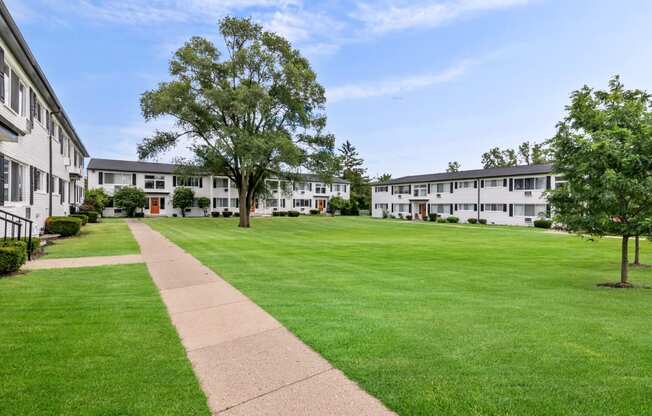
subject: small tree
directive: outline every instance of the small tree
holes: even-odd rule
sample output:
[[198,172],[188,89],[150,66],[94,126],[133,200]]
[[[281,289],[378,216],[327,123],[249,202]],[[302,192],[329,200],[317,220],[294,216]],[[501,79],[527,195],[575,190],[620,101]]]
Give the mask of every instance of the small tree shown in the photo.
[[92,189],[85,192],[84,206],[85,206],[91,210],[101,213],[105,207],[109,202],[109,197],[106,193],[103,188],[95,188],[97,189]]
[[393,176],[389,173],[383,173],[385,174],[378,175],[377,179],[376,177],[376,182],[380,183],[384,183],[390,181],[392,177]]
[[446,172],[451,173],[459,172],[461,165],[458,161],[453,161],[448,163],[448,168],[447,166]]
[[349,206],[349,202],[344,199],[340,197],[332,197],[328,202],[328,211],[333,214],[337,211],[341,211]]
[[555,209],[555,220],[565,225],[570,231],[599,236],[608,234],[622,236],[620,282],[616,286],[629,288],[628,275],[628,245],[630,237],[646,234],[652,215],[652,123],[652,101],[649,94],[640,90],[625,90],[618,76],[609,81],[609,89],[605,91],[595,91],[587,86],[572,93],[566,116],[558,125],[558,130],[551,143],[554,154],[554,171],[568,182],[560,188],[550,191],[549,198]]
[[208,209],[210,206],[210,199],[207,197],[199,197],[197,200],[197,204],[199,208],[203,209],[205,217],[206,216],[208,215]]
[[338,150],[340,154],[339,158],[342,169],[342,177],[350,182],[350,197],[351,201],[356,201],[356,204],[364,209],[369,208],[371,201],[371,190],[369,178],[366,174],[366,168],[364,168],[364,161],[360,156],[356,148],[347,139]]
[[173,194],[173,207],[181,210],[181,215],[185,218],[185,209],[191,207],[193,203],[194,199],[194,192],[190,188],[184,187],[177,187]]
[[126,210],[128,217],[133,217],[137,208],[142,208],[146,203],[146,195],[144,191],[135,187],[122,187],[114,193],[114,204],[115,206]]

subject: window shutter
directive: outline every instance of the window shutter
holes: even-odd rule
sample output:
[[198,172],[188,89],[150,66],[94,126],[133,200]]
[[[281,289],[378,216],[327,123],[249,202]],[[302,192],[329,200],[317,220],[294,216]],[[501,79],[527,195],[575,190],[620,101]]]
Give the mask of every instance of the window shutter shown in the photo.
[[32,121],[33,122],[36,111],[36,96],[32,88],[30,86],[30,112],[29,117],[31,122]]
[[454,204],[454,208],[456,212],[458,209],[458,204]]
[[450,204],[449,209],[450,207],[450,215],[454,214],[453,213],[453,204]]
[[296,207],[296,201],[297,200],[293,199],[293,208]]
[[551,208],[550,204],[546,204],[546,217],[549,218],[551,217]]
[[4,51],[1,47],[0,50],[0,99],[3,103],[5,100],[5,82],[4,84],[5,68]]
[[392,186],[390,186],[391,190],[391,194],[393,195],[394,193],[394,187]]
[[480,210],[483,212],[485,209],[485,205],[483,204],[480,205]]
[[202,188],[203,188],[203,177],[200,177],[199,180],[199,187]]
[[509,178],[509,191],[512,192],[513,190],[513,178]]
[[64,151],[64,139],[63,130],[60,125],[59,128],[59,132],[60,150],[60,154],[63,155]]
[[19,79],[17,74],[11,69],[11,75],[10,80],[11,84],[10,99],[11,97],[10,104],[11,108],[18,114],[20,109],[19,106]]
[[476,211],[477,213],[478,209],[478,204],[474,204],[474,211]]
[[476,179],[474,182],[474,188],[477,189],[478,187],[478,182]]
[[311,191],[312,193],[312,183],[307,184],[310,185],[308,187],[310,192]]
[[[0,206],[4,206],[4,191],[5,189],[4,184],[5,186],[4,178],[4,174],[0,174]],[[0,173],[4,172],[4,165],[5,161],[4,156],[3,154],[0,154]]]
[[65,198],[65,191],[63,181],[62,179],[59,179],[59,184],[60,202],[62,204],[64,204]]
[[509,204],[509,216],[512,217],[513,217],[513,204]]
[[98,184],[102,185],[103,183],[103,172],[99,172],[98,175]]
[[48,173],[46,173],[46,193],[50,193],[50,188],[51,190],[50,184],[51,186],[50,179],[50,174]]
[[457,189],[458,189],[458,184],[457,180],[454,184],[454,188]]
[[427,213],[430,214],[431,212],[431,205],[433,204],[427,204]]
[[546,190],[551,190],[551,176],[546,176]]
[[29,188],[30,186],[29,195],[29,201],[30,205],[34,205],[34,167],[30,166],[29,167]]
[[160,209],[163,210],[165,209],[165,199],[166,198],[162,197],[160,199]]
[[135,186],[136,186],[137,180],[136,174],[134,174],[136,173],[132,174],[132,185]]
[[483,180],[481,180],[481,188],[484,188],[485,186],[485,181]]
[[412,204],[409,204],[409,211],[407,212],[412,213]]
[[410,194],[412,194],[412,190],[411,185],[408,185],[408,194],[412,195]]
[[503,204],[503,212],[507,212],[507,204]]
[[431,184],[426,185],[428,186],[428,194],[432,193],[431,192]]
[[455,192],[453,190],[453,182],[451,182],[450,185],[450,193],[451,193]]
[[177,177],[175,176],[173,176],[173,187],[176,187],[177,185]]
[[333,186],[334,185],[330,184],[330,192],[333,192]]

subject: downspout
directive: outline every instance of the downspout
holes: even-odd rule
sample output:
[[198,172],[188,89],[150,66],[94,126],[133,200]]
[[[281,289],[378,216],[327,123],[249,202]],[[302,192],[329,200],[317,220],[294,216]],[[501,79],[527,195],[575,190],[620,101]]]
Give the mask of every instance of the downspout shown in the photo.
[[479,177],[477,180],[476,178],[477,188],[477,217],[478,223],[480,222],[481,212],[481,206],[480,202],[481,198],[480,197],[481,181]]

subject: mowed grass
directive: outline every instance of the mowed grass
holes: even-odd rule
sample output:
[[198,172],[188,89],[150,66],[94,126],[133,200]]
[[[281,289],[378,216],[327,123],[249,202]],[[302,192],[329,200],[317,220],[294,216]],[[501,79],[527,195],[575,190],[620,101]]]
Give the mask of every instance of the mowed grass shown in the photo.
[[65,258],[80,257],[126,255],[139,253],[139,247],[128,227],[126,223],[123,219],[102,219],[100,223],[88,223],[82,227],[81,232],[79,236],[64,238],[56,240],[50,245],[46,246],[45,251],[47,258]]
[[[576,237],[546,233],[535,229],[419,223],[361,218],[301,218],[255,218],[251,230],[237,229],[235,219],[148,219],[149,223],[235,285],[346,374],[401,415],[644,415],[652,409],[652,289],[623,290],[598,288],[595,283],[619,280],[619,240],[608,239],[592,242]],[[652,270],[632,270],[632,282],[652,285]],[[652,244],[643,242],[643,261],[652,262]]]
[[205,398],[199,387],[185,353],[156,290],[143,264],[75,269],[43,270],[0,280],[0,376],[0,415],[152,415],[210,415]]

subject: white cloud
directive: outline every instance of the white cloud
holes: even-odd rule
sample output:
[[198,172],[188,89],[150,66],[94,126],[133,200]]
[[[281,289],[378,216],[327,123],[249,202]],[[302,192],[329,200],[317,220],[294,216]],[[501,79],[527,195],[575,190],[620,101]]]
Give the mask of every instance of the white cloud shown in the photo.
[[430,73],[414,75],[361,84],[350,84],[327,89],[326,93],[327,97],[327,102],[332,103],[340,101],[384,96],[410,92],[416,90],[430,87],[434,85],[451,81],[465,73],[476,61],[467,60],[437,73]]
[[364,3],[358,5],[358,9],[350,16],[364,23],[368,31],[375,33],[381,33],[396,30],[419,27],[435,27],[474,13],[509,8],[527,4],[531,0],[451,0],[447,1],[427,1],[418,3],[401,1],[389,1],[383,5]]

